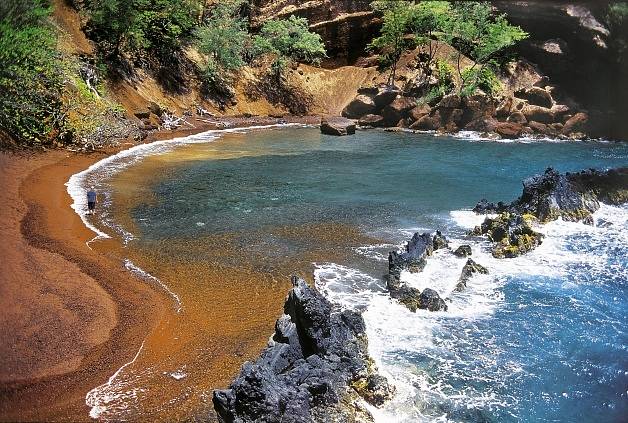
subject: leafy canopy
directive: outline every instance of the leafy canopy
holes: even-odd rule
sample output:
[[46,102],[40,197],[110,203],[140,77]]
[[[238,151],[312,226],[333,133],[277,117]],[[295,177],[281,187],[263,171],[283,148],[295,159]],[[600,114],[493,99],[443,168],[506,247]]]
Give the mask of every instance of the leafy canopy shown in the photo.
[[277,73],[281,73],[289,61],[299,61],[318,64],[322,58],[326,56],[325,48],[320,35],[309,31],[308,22],[306,18],[298,18],[293,15],[289,18],[284,20],[270,20],[264,23],[259,34],[253,37],[253,51],[256,56],[267,54],[275,55],[276,57],[273,67]]
[[208,56],[208,61],[205,71],[206,78],[213,82],[221,75],[238,70],[245,64],[243,58],[250,39],[245,20],[237,14],[245,0],[228,0],[216,4],[212,10],[211,16],[204,21],[203,25],[196,29],[195,34],[197,38],[197,46],[200,52]]

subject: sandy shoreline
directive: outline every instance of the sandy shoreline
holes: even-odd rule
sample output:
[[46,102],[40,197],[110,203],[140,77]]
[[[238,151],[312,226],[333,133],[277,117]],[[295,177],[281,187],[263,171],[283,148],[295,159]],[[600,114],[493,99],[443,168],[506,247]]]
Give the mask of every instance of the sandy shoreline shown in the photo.
[[[144,339],[171,310],[170,299],[126,270],[116,251],[119,247],[114,241],[101,242],[94,252],[84,244],[94,236],[70,207],[71,201],[64,185],[71,175],[83,170],[92,164],[131,145],[124,144],[119,148],[88,154],[80,154],[63,151],[16,155],[0,153],[0,178],[3,188],[0,200],[1,255],[0,268],[0,340],[0,420],[90,421],[89,408],[85,404],[85,393],[104,382],[119,368],[133,359]],[[145,142],[179,137],[217,128],[211,125],[200,127],[152,134]],[[229,120],[229,127],[273,124],[277,119],[256,119]],[[261,338],[253,343],[262,345],[268,334],[252,332],[251,337]],[[241,363],[232,363],[232,369],[224,369],[221,382],[225,373],[236,374]],[[298,123],[317,123],[312,119],[304,119]]]

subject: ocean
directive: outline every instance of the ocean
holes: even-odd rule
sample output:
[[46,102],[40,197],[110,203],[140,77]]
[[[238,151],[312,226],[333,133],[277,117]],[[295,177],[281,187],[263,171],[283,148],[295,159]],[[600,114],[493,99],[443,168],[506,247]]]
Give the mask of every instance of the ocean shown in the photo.
[[[67,186],[77,211],[96,234],[89,247],[110,236],[124,244],[124,266],[162,291],[172,304],[165,353],[160,351],[164,343],[148,342],[129,365],[87,395],[93,416],[108,420],[136,419],[140,416],[189,418],[203,414],[211,404],[211,388],[202,384],[204,372],[214,371],[207,366],[207,344],[220,336],[205,329],[207,315],[220,316],[221,310],[208,304],[217,283],[238,283],[245,295],[256,297],[264,290],[287,291],[284,281],[291,272],[307,275],[335,304],[364,311],[370,352],[379,368],[397,387],[396,397],[381,409],[371,409],[378,422],[571,422],[576,421],[621,422],[628,412],[628,207],[603,206],[595,215],[595,226],[556,220],[539,228],[546,236],[540,248],[516,259],[494,259],[487,242],[467,239],[465,234],[484,219],[470,211],[479,199],[511,201],[521,193],[521,181],[551,166],[561,171],[628,166],[628,144],[600,141],[519,140],[494,142],[469,133],[456,137],[424,133],[361,131],[350,137],[322,136],[317,128],[290,126],[208,133],[166,142],[138,146],[103,161],[72,177]],[[464,292],[453,292],[465,260],[439,249],[422,273],[404,273],[401,278],[419,289],[432,288],[448,301],[448,312],[410,311],[389,298],[384,285],[388,252],[402,247],[414,232],[442,231],[453,247],[470,243],[475,261],[489,269],[489,275],[473,276]],[[100,194],[98,220],[84,216],[84,188],[93,185]],[[272,335],[273,327],[257,322],[251,329]],[[239,310],[236,300],[224,310]],[[281,303],[272,305],[279,318]],[[259,307],[272,307],[261,299]]]

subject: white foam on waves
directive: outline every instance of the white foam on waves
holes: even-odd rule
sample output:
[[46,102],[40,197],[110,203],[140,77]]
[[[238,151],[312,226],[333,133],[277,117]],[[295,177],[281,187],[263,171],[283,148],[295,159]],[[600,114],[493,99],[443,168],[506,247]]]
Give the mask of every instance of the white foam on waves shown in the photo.
[[[478,241],[450,236],[450,246],[454,249],[462,243],[472,245],[473,260],[489,269],[489,275],[474,275],[463,292],[453,291],[466,260],[439,249],[428,259],[425,269],[419,273],[402,272],[401,279],[410,285],[422,290],[428,287],[434,289],[447,301],[448,311],[434,313],[422,310],[413,313],[389,297],[381,279],[348,267],[332,263],[315,264],[315,278],[317,285],[331,301],[348,308],[367,309],[363,314],[366,323],[370,353],[382,373],[394,383],[397,391],[395,398],[381,409],[369,408],[378,422],[449,421],[438,404],[449,403],[455,409],[512,409],[519,399],[504,393],[501,385],[509,374],[522,371],[522,366],[513,357],[496,366],[495,357],[503,356],[502,346],[495,342],[479,345],[473,335],[480,321],[491,318],[505,303],[503,287],[514,276],[528,284],[542,284],[544,280],[561,281],[565,284],[574,284],[567,276],[574,265],[585,264],[600,272],[608,264],[604,246],[610,243],[628,244],[628,208],[603,205],[594,215],[596,226],[559,220],[537,227],[545,236],[543,243],[533,251],[515,259],[495,259],[490,252],[491,244],[487,241]],[[487,217],[465,210],[450,212],[451,222],[460,234],[478,225]],[[450,385],[449,380],[457,381],[470,379],[486,383],[487,388],[475,388],[472,384]],[[585,251],[573,248],[573,239],[581,237],[594,249]],[[438,369],[417,367],[417,363],[433,363]],[[373,260],[382,261],[376,255]],[[483,369],[491,369],[487,375]]]
[[147,272],[142,269],[136,265],[129,259],[125,259],[124,264],[127,269],[141,278],[155,283],[158,287],[164,291],[173,299],[176,313],[180,313],[183,309],[182,302],[179,296],[174,292],[164,283],[159,279]]

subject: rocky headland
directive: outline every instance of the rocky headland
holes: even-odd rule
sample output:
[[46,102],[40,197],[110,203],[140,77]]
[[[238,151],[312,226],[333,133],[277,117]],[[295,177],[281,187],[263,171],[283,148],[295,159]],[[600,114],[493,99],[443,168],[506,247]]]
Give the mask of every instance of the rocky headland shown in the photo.
[[548,222],[560,218],[567,221],[581,221],[587,224],[593,224],[592,213],[599,209],[601,202],[613,205],[619,205],[628,201],[628,168],[621,168],[602,171],[593,169],[572,173],[561,174],[554,169],[548,168],[543,174],[531,177],[523,181],[523,193],[518,199],[509,204],[500,203],[495,204],[482,199],[473,210],[481,214],[498,214],[494,217],[487,217],[481,225],[475,228],[472,235],[486,235],[494,244],[492,254],[498,258],[511,258],[526,253],[541,244],[543,235],[533,229],[535,224]]
[[348,310],[341,310],[329,302],[324,296],[301,279],[292,277],[293,286],[284,304],[284,313],[276,322],[275,331],[266,348],[254,363],[245,363],[239,375],[227,389],[214,391],[213,403],[220,420],[224,422],[368,422],[373,418],[364,405],[363,399],[375,406],[380,406],[393,395],[394,388],[379,374],[368,354],[368,342],[365,332],[365,323],[360,313]]

